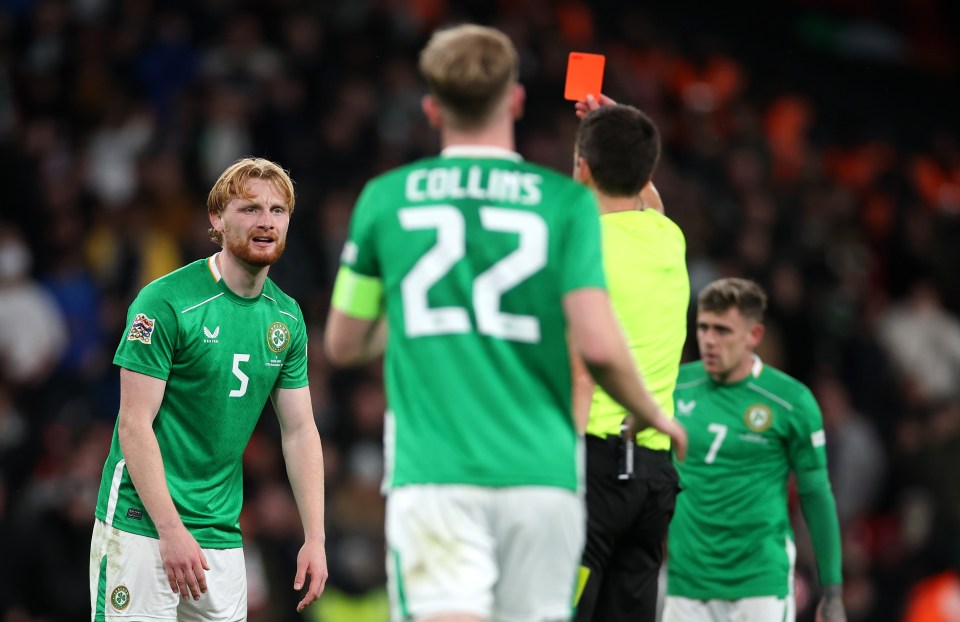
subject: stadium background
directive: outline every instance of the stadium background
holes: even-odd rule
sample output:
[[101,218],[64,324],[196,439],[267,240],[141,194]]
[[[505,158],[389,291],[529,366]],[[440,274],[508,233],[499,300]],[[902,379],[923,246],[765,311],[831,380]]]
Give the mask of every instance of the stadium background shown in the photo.
[[[960,109],[959,5],[948,0],[791,0],[760,11],[749,3],[385,0],[327,2],[200,0],[1,0],[0,5],[0,455],[0,620],[8,622],[88,620],[87,562],[94,499],[118,404],[117,372],[111,361],[130,300],[144,283],[216,249],[206,238],[205,192],[224,165],[249,153],[276,160],[291,171],[299,195],[286,255],[270,274],[303,308],[311,327],[311,383],[326,454],[330,577],[326,596],[303,617],[327,622],[383,620],[382,501],[379,494],[382,393],[377,366],[347,373],[331,372],[318,346],[335,266],[353,201],[364,181],[379,171],[434,151],[438,144],[420,115],[416,53],[436,25],[469,20],[499,26],[520,49],[528,101],[517,139],[526,158],[566,171],[577,121],[560,94],[568,51],[606,53],[605,93],[650,112],[664,133],[664,157],[655,178],[669,212],[687,234],[693,292],[718,275],[744,275],[758,279],[772,295],[763,357],[813,386],[822,404],[830,445],[831,473],[844,533],[845,597],[850,621],[899,621],[932,590],[960,607],[960,277],[960,147],[956,111]],[[285,478],[275,420],[266,412],[245,456],[247,549],[252,621],[297,619],[291,589],[300,524]],[[797,589],[802,621],[811,619],[812,559],[801,528]]]

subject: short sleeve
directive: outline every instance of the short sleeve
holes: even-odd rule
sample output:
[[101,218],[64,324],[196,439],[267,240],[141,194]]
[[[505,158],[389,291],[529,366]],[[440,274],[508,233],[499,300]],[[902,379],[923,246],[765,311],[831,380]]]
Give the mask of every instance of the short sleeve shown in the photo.
[[370,182],[365,187],[356,204],[351,218],[348,238],[344,246],[340,259],[341,265],[360,275],[372,277],[380,277],[380,267],[377,255],[375,238],[376,220],[375,216],[376,208],[376,182]]
[[559,254],[560,286],[563,294],[582,288],[606,288],[601,249],[601,232],[599,211],[594,195],[589,191],[585,189],[575,194],[560,228],[560,237],[557,248]]
[[147,286],[137,297],[128,309],[126,329],[115,354],[114,364],[133,371],[164,380],[169,376],[179,336],[178,315],[165,299],[161,288]]
[[281,371],[275,383],[275,388],[291,389],[300,388],[308,385],[308,340],[307,333],[301,310],[297,304],[296,311],[297,321],[292,323],[291,330],[291,344],[287,351],[287,356],[283,363]]
[[827,463],[826,452],[826,442],[821,411],[812,394],[805,386],[801,391],[796,402],[795,410],[791,417],[788,444],[789,460],[793,471],[806,471],[825,468]]

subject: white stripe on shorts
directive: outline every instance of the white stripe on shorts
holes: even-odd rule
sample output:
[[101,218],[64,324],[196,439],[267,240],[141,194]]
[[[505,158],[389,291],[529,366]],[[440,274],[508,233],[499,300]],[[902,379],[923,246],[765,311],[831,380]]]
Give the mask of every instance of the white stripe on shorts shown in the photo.
[[112,526],[119,494],[119,487],[125,465],[125,460],[121,459],[117,464],[112,478],[104,522],[108,525]]

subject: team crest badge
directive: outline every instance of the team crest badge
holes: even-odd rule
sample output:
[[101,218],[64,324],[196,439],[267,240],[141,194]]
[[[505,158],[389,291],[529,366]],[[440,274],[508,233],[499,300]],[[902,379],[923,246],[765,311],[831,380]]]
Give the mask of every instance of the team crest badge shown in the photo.
[[756,404],[749,407],[744,414],[744,421],[748,428],[755,432],[763,432],[770,428],[774,421],[774,415],[772,410],[765,404]]
[[113,608],[118,611],[124,611],[129,607],[131,599],[129,589],[123,585],[118,585],[112,592],[110,596],[110,601]]
[[290,339],[290,332],[286,325],[280,322],[275,322],[268,327],[267,336],[267,342],[271,350],[276,353],[282,353],[288,347]]
[[129,332],[127,336],[128,341],[139,341],[150,346],[153,333],[156,326],[156,320],[149,318],[144,314],[141,313],[136,315],[133,321]]

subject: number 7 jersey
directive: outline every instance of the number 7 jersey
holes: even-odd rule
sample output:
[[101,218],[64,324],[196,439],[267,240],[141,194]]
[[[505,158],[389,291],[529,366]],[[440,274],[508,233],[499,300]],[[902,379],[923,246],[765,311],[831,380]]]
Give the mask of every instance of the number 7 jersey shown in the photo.
[[[275,388],[293,389],[307,386],[306,332],[298,304],[267,278],[260,296],[245,299],[228,289],[221,277],[214,257],[193,262],[147,285],[129,307],[127,327],[113,361],[122,368],[167,381],[162,401],[153,425],[163,459],[168,488],[183,522],[203,548],[233,548],[242,546],[239,519],[242,502],[242,455],[266,403]],[[119,441],[119,417],[101,481],[95,516],[118,529],[157,538],[157,532],[130,479]]]
[[563,303],[564,294],[585,287],[604,288],[597,205],[590,191],[563,174],[525,162],[512,151],[487,147],[454,147],[437,156],[390,171],[367,184],[355,207],[333,304],[349,315],[371,318],[378,314],[359,312],[340,294],[354,282],[376,283],[376,304],[384,306],[390,333],[385,362],[385,379],[389,408],[385,437],[388,470],[385,484],[469,484],[485,486],[542,485],[578,489],[577,445],[571,413],[571,381]]
[[820,410],[807,386],[756,359],[751,373],[743,380],[727,384],[716,383],[704,370],[700,361],[681,366],[675,391],[676,419],[687,429],[689,444],[686,460],[677,464],[681,487],[668,535],[668,594],[701,600],[716,599],[727,600],[763,596],[785,597],[792,589],[795,554],[788,508],[787,485],[789,473],[826,468],[825,440]]

